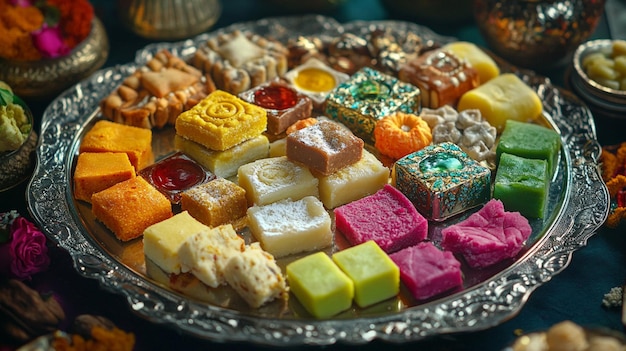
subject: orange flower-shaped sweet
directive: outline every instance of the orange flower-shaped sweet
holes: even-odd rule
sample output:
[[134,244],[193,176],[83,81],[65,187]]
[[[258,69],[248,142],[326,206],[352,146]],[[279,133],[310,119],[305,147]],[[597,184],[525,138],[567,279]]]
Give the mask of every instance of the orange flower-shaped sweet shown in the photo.
[[313,125],[317,123],[317,119],[313,117],[309,117],[298,121],[293,124],[287,128],[286,133],[288,135],[296,131],[307,127]]
[[378,151],[387,156],[398,159],[423,148],[432,142],[432,134],[427,122],[417,115],[399,112],[385,117],[377,121],[374,130],[375,147]]

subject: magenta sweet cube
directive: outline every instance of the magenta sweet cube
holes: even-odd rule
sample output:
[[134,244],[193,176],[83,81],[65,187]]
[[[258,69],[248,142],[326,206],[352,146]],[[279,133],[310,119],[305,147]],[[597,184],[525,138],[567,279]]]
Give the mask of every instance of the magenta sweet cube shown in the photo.
[[406,248],[390,255],[390,257],[396,264],[399,267],[401,280],[414,297],[418,300],[424,300],[443,293],[454,290],[463,286],[463,279],[460,267],[461,265],[451,252],[438,249],[435,245],[430,242],[422,242],[416,245]]
[[387,183],[383,188],[373,194],[334,209],[336,227],[352,245],[357,245],[373,239],[386,253],[394,252],[406,247],[415,245],[426,238],[428,231],[428,222],[415,208],[405,195]]
[[486,267],[517,255],[532,232],[532,229],[527,219],[518,212],[506,212],[500,200],[492,199],[479,210],[464,220],[442,230],[442,248],[461,254],[471,267],[476,268]]

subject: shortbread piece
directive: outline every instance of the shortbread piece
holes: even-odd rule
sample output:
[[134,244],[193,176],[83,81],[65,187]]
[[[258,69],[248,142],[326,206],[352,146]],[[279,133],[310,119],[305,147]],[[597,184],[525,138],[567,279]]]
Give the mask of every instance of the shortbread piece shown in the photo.
[[332,243],[333,235],[330,216],[319,199],[312,196],[308,196],[296,201],[292,201],[288,199],[262,206],[253,206],[247,210],[250,231],[261,244],[264,249],[276,257],[281,257],[296,253],[315,250],[327,247]]
[[156,53],[152,59],[124,80],[119,88],[100,101],[100,105],[103,115],[108,119],[114,122],[149,129],[154,127],[161,128],[168,124],[173,125],[176,119],[180,113],[189,109],[215,89],[214,84],[210,76],[204,76],[201,71],[189,65],[182,59],[173,55],[170,51],[165,49]]
[[361,307],[366,307],[395,296],[399,293],[400,283],[400,272],[398,267],[382,249],[373,241],[366,241],[368,242],[348,248],[333,254],[332,259],[349,278],[354,282],[355,292],[354,301]]
[[263,108],[244,101],[233,95],[223,91],[217,90],[208,96],[191,109],[179,115],[175,123],[176,133],[181,136],[198,143],[212,150],[223,151],[251,138],[261,135],[265,131],[267,123],[267,113]]
[[241,166],[238,171],[238,182],[240,186],[246,190],[246,195],[249,205],[266,205],[283,199],[290,198],[295,201],[307,196],[318,196],[318,179],[314,177],[308,168],[297,164],[291,161],[285,156],[263,159]]
[[172,217],[173,213],[170,201],[160,192],[141,177],[133,177],[92,195],[92,211],[95,217],[114,233],[119,240],[128,241],[141,236],[146,228],[156,223]]
[[107,153],[109,152],[95,153],[85,152],[78,155],[73,177],[74,183],[74,195],[76,199],[88,202],[90,203],[92,195],[122,181],[128,180],[136,175],[135,170],[125,153]]
[[192,60],[194,66],[200,69],[213,78],[217,88],[234,94],[238,94],[263,83],[284,75],[287,70],[287,60],[288,50],[279,42],[254,34],[236,30],[229,33],[222,33],[207,40],[206,45],[200,45],[196,51]]
[[181,209],[189,212],[191,216],[203,223],[211,227],[216,227],[223,224],[232,223],[245,216],[248,207],[244,189],[232,182],[223,178],[219,178],[214,180],[187,190],[181,194]]
[[229,285],[253,308],[257,308],[262,306],[269,302],[278,298],[286,299],[288,290],[285,279],[280,268],[277,264],[272,255],[261,249],[258,243],[253,243],[243,252],[232,256],[229,260],[224,270],[225,277]]
[[137,172],[155,161],[152,149],[152,130],[129,126],[105,120],[100,120],[87,132],[83,138],[79,149],[80,153],[87,152],[123,152],[127,154],[130,161]]
[[230,223],[206,230],[202,230],[186,238],[180,246],[177,253],[180,263],[181,273],[190,272],[206,285],[215,288],[226,283],[226,279],[224,273],[225,268],[229,260],[234,256],[241,253],[245,250],[245,241],[236,232]]
[[174,140],[175,148],[187,155],[208,169],[214,174],[219,177],[228,178],[235,176],[239,167],[243,165],[263,158],[267,158],[269,154],[269,142],[266,136],[262,135],[252,138],[223,151],[210,150],[203,146],[195,142],[176,135]]
[[336,122],[322,120],[310,126],[296,131],[288,135],[286,149],[287,157],[291,160],[305,165],[318,174],[329,175],[347,166],[355,163],[361,159],[364,144],[363,140],[357,137],[349,130]]
[[363,150],[363,155],[359,161],[340,170],[328,176],[319,176],[319,188],[320,198],[326,208],[331,209],[343,205],[374,193],[381,189],[389,180],[390,172],[389,168],[385,167],[375,156],[366,150]]
[[304,257],[290,263],[286,267],[287,280],[291,291],[310,314],[317,318],[327,318],[335,315],[351,307],[354,294],[354,284],[350,278],[344,273],[339,268],[325,252],[318,252]]
[[192,217],[187,211],[183,211],[166,220],[154,224],[146,228],[143,233],[143,245],[144,255],[168,274],[179,274],[181,271],[181,264],[180,257],[178,252],[182,244],[190,237],[202,232],[208,232],[209,228]]

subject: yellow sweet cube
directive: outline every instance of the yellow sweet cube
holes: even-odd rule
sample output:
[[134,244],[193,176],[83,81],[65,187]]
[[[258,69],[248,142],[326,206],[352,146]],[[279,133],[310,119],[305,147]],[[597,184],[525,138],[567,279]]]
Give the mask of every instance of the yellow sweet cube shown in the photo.
[[355,289],[355,294],[354,301],[361,307],[366,307],[385,300],[397,295],[399,293],[400,281],[400,273],[399,268],[381,248],[373,241],[366,242],[346,249],[333,254],[332,259],[347,276],[353,281]]
[[179,258],[179,250],[188,238],[193,236],[201,232],[209,232],[210,228],[193,218],[187,211],[183,211],[166,220],[158,222],[146,228],[143,233],[143,244],[145,257],[149,259],[165,272],[169,274],[179,274],[181,271],[181,262]]
[[456,41],[445,45],[443,49],[448,50],[457,56],[468,61],[478,72],[480,84],[483,84],[492,79],[500,75],[500,70],[496,62],[484,51],[476,45],[470,42],[460,41]]
[[290,290],[296,297],[307,311],[317,318],[326,318],[337,314],[351,307],[354,296],[354,284],[350,278],[344,273],[339,268],[325,252],[318,252],[289,263],[286,267],[287,280],[289,284]]
[[201,101],[191,109],[180,114],[176,120],[175,126],[177,134],[183,137],[196,142],[212,150],[224,151],[244,141],[257,136],[265,131],[267,124],[267,112],[263,108],[244,101],[234,95],[220,90],[216,90]]
[[542,101],[534,90],[513,73],[506,73],[492,79],[478,87],[467,92],[461,96],[457,107],[458,111],[462,111],[470,109],[478,109],[485,120],[487,121],[501,133],[507,120],[514,120],[524,122],[529,122],[535,120],[541,115],[543,110]]

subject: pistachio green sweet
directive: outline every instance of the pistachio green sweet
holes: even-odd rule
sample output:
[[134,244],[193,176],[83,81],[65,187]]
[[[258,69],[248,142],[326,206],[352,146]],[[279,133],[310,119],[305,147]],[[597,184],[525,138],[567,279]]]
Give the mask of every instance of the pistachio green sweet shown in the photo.
[[355,294],[354,301],[361,307],[366,307],[395,296],[399,293],[400,279],[400,272],[398,267],[380,247],[373,241],[367,241],[367,242],[348,248],[333,254],[332,259],[347,276],[353,281],[355,289]]
[[354,285],[351,279],[344,273],[339,268],[326,253],[321,251],[304,257],[290,263],[286,267],[286,272],[290,290],[296,297],[307,311],[316,318],[326,318],[337,314],[351,307],[354,296]]
[[545,159],[548,163],[548,168],[550,178],[555,172],[557,167],[559,152],[561,145],[560,135],[556,131],[537,124],[521,122],[513,120],[507,120],[496,150],[498,160],[503,153],[513,154],[521,157],[533,159]]
[[546,206],[549,189],[550,181],[548,169],[548,161],[541,159],[529,159],[506,153],[502,153],[496,172],[494,186],[493,197],[502,201],[506,210],[511,211],[520,212],[524,217],[531,218],[543,218]]

